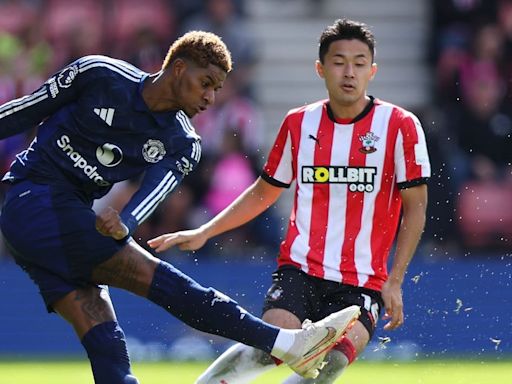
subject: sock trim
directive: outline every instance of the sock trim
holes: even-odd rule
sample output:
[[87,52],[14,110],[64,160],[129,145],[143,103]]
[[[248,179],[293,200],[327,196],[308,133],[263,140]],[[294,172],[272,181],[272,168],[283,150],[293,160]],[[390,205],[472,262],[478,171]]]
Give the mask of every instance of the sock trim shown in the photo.
[[276,366],[278,366],[282,364],[284,362],[278,358],[274,356],[270,355],[271,358]]
[[355,347],[354,345],[348,337],[344,337],[338,342],[337,342],[334,348],[342,353],[346,356],[349,365],[355,360],[357,356],[357,352]]

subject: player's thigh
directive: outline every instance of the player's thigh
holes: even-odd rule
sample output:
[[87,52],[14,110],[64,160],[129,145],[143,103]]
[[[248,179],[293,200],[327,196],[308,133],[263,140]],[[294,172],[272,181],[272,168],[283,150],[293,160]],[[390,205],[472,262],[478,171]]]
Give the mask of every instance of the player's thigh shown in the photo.
[[278,308],[274,308],[266,311],[262,316],[262,320],[270,324],[272,324],[281,328],[290,329],[296,329],[301,328],[301,322],[299,318],[295,315],[289,311],[284,309]]
[[72,325],[80,339],[93,327],[102,323],[110,321],[116,321],[116,317],[112,302],[106,287],[91,286],[79,288],[67,294],[67,295],[53,303],[53,309],[67,321]]
[[126,245],[127,240],[118,241],[110,237],[101,235],[96,229],[96,215],[89,204],[78,194],[71,190],[54,186],[37,184],[26,180],[12,186],[7,193],[0,219],[0,223],[3,234],[13,252],[13,256],[20,265],[26,265],[43,269],[57,276],[75,286],[85,285],[89,283],[92,269],[97,265],[109,259]]
[[141,296],[146,297],[153,280],[154,272],[160,261],[139,245],[134,240],[130,240],[127,244],[112,257],[95,267],[92,272],[92,281],[96,284],[105,284],[127,290]]
[[[321,309],[318,313],[319,319],[339,310],[346,308],[352,305],[357,305],[362,309],[357,324],[365,328],[366,332],[359,332],[359,338],[365,340],[367,334],[368,338],[364,343],[366,343],[373,337],[383,304],[382,298],[380,292],[375,291],[364,288],[346,285],[328,281],[321,281],[319,290],[322,292]],[[356,330],[360,327],[354,329]]]
[[264,320],[275,325],[285,328],[300,328],[303,321],[308,318],[311,319],[313,314],[317,309],[319,303],[315,287],[308,275],[297,268],[292,266],[282,266],[272,274],[272,284],[267,292],[264,300],[263,315]]

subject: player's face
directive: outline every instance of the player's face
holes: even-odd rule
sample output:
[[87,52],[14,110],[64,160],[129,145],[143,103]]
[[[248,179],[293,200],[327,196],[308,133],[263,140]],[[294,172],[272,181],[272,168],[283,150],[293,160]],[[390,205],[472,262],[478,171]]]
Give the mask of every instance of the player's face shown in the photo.
[[317,62],[317,72],[325,81],[331,103],[334,103],[344,107],[358,106],[360,103],[363,109],[366,104],[366,93],[369,81],[374,78],[377,68],[376,64],[372,63],[372,57],[369,47],[364,43],[356,39],[350,40],[338,40],[331,43],[328,51],[324,59],[324,63]]
[[215,102],[215,93],[222,87],[227,75],[226,72],[219,67],[212,64],[205,68],[200,67],[188,60],[184,67],[178,72],[174,86],[174,95],[180,108],[190,117],[205,110]]

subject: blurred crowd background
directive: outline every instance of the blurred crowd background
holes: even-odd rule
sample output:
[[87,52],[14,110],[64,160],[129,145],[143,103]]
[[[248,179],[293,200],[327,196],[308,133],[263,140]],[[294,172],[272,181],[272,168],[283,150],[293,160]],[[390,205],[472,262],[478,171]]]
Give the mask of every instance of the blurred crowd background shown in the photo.
[[[278,105],[281,118],[288,111],[281,107],[288,94],[267,91],[283,79],[275,74],[280,65],[284,66],[297,85],[306,77],[313,78],[317,40],[323,28],[337,18],[354,15],[371,26],[376,25],[377,64],[381,56],[388,59],[380,63],[384,82],[369,93],[388,101],[396,102],[418,114],[427,134],[433,168],[427,226],[422,242],[425,255],[449,253],[453,257],[512,250],[512,0],[479,0],[391,1],[406,4],[408,9],[418,3],[422,25],[409,22],[404,14],[399,21],[421,36],[410,48],[394,41],[390,30],[380,25],[396,23],[400,14],[368,15],[354,11],[354,1],[314,0],[251,0],[0,0],[0,104],[32,92],[53,73],[78,57],[90,54],[104,54],[125,60],[148,72],[158,71],[169,46],[175,38],[192,29],[209,30],[221,36],[232,51],[235,67],[218,96],[215,106],[194,118],[194,125],[203,139],[203,158],[199,167],[157,210],[137,231],[135,236],[141,244],[158,234],[197,226],[219,212],[256,179],[265,160],[279,123],[272,115]],[[202,252],[212,258],[225,253],[241,257],[274,257],[288,220],[285,200],[251,224],[211,241]],[[403,50],[417,51],[425,71],[416,76],[417,83],[403,82],[399,91],[389,92],[385,80],[391,66],[398,73],[406,73],[399,58]],[[286,56],[290,62],[296,62],[302,51],[312,52],[305,69],[265,59],[267,41],[279,42],[291,22],[297,26],[291,43],[277,47],[273,56]],[[16,154],[31,141],[36,127],[31,131],[0,142],[0,172],[4,174]],[[139,180],[132,180],[115,186],[110,194],[97,204],[97,209],[109,204],[120,210],[138,186]],[[297,92],[291,85],[288,90],[304,104],[316,101],[315,94],[325,95],[322,82],[316,78],[316,92]],[[276,14],[273,25],[282,25],[283,35],[258,24],[264,12]],[[415,100],[403,95],[418,87],[427,96]],[[362,7],[379,3],[365,0]],[[0,200],[5,187],[0,186]],[[5,260],[10,257],[0,250]]]

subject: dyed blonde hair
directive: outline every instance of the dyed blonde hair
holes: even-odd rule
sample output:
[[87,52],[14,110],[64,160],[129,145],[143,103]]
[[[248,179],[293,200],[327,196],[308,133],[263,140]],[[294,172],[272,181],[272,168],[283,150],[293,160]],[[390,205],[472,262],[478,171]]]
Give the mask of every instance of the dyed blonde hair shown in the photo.
[[190,31],[176,40],[170,47],[162,65],[162,69],[166,69],[173,61],[179,58],[191,60],[201,67],[206,68],[210,64],[220,67],[227,73],[231,71],[232,65],[231,53],[220,37],[213,33],[202,31]]

